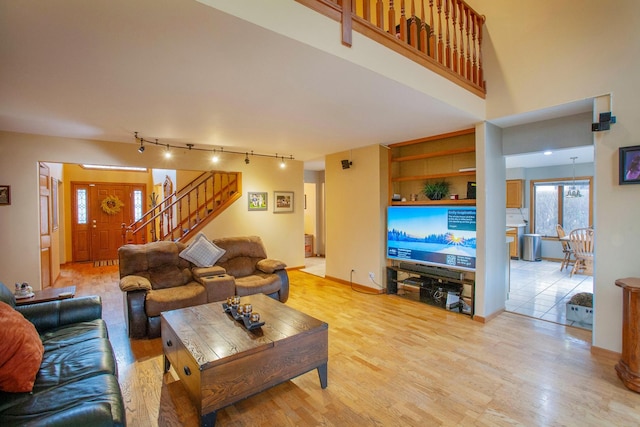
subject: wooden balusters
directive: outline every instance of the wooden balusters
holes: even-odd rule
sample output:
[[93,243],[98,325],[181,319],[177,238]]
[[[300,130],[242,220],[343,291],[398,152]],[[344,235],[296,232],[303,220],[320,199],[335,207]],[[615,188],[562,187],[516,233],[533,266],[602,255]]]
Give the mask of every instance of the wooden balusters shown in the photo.
[[405,0],[401,0],[401,10],[399,28],[399,37],[402,42],[407,43],[407,22],[405,12]]
[[458,7],[457,0],[453,0],[452,9],[452,31],[453,47],[452,70],[457,73],[458,71],[458,53],[456,33],[457,13]]
[[382,0],[377,0],[376,7],[376,12],[377,24],[378,28],[384,30],[384,20],[383,16],[385,15],[383,13],[384,9],[384,5]]
[[428,32],[425,19],[425,9],[424,0],[421,0],[421,13],[420,36],[420,49],[423,53],[428,54],[427,45],[428,41]]
[[389,33],[394,36],[396,35],[395,15],[394,2],[393,0],[390,0],[390,6],[388,11],[389,27]]
[[415,6],[415,0],[411,0],[411,12],[409,37],[411,46],[417,49],[419,44],[418,41],[418,26],[416,21]]
[[[385,37],[383,44],[388,45],[390,35],[398,42],[415,49],[416,55],[426,55],[436,61],[433,66],[442,66],[454,72],[460,79],[451,78],[462,85],[470,84],[471,90],[482,95],[485,91],[482,57],[482,28],[485,18],[477,13],[462,0],[419,0],[420,18],[416,13],[416,0],[411,0],[407,11],[405,0],[400,1],[399,10],[396,10],[397,0],[377,0],[372,11],[372,0],[317,0],[312,9],[319,10],[328,6],[331,13],[327,15],[335,18],[336,6],[331,7],[326,5],[331,2],[341,8],[343,39],[343,43],[350,46],[352,28],[378,41],[378,36]],[[397,50],[410,59],[412,54],[408,50]],[[301,3],[307,4],[315,0],[295,0]],[[378,33],[376,28],[382,30],[385,34]],[[416,62],[425,60],[424,56]],[[375,13],[375,24],[372,20]]]
[[449,18],[450,10],[449,8],[450,0],[444,0],[445,4],[445,30],[446,34],[445,45],[445,64],[448,68],[452,68],[451,63],[451,57],[450,34],[450,25]]

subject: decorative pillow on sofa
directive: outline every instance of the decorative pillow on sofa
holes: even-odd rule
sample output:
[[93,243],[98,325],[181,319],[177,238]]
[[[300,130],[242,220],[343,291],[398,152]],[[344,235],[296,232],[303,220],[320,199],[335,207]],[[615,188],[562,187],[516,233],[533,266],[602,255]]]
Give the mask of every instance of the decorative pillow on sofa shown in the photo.
[[0,390],[8,392],[30,392],[33,388],[35,380],[43,359],[44,347],[35,326],[23,317],[23,315],[4,302],[0,302],[0,350]]
[[179,256],[182,258],[187,260],[199,267],[212,267],[218,260],[218,259],[224,255],[226,251],[220,248],[208,240],[203,233],[198,233],[195,239],[187,248],[180,252]]

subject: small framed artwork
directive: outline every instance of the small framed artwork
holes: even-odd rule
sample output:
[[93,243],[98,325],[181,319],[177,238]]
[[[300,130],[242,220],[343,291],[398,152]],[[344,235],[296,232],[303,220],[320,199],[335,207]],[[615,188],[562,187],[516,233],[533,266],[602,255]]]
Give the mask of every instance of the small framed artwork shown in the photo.
[[280,213],[293,212],[294,208],[294,192],[276,191],[274,193],[274,213]]
[[10,186],[6,185],[0,185],[0,205],[10,205],[11,203],[10,190]]
[[260,211],[267,210],[268,206],[267,192],[248,192],[248,211]]
[[632,184],[640,184],[640,145],[635,146],[625,147],[619,147],[619,185]]

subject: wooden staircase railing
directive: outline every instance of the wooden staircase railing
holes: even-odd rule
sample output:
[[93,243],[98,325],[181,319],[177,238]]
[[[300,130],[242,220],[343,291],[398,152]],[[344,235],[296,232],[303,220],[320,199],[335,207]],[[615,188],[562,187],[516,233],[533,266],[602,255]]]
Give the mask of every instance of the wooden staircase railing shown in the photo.
[[122,230],[123,244],[141,244],[151,241],[167,240],[178,241],[184,240],[197,232],[234,202],[241,197],[241,172],[229,172],[211,171],[204,173],[181,189],[168,196],[149,210],[139,219],[130,225],[122,224]]
[[[351,29],[355,30],[439,74],[479,96],[485,98],[486,92],[482,60],[482,47],[484,16],[479,14],[462,0],[296,0],[296,1],[342,23],[342,43],[351,47]],[[411,7],[407,16],[406,4]],[[399,4],[400,10],[395,10]]]

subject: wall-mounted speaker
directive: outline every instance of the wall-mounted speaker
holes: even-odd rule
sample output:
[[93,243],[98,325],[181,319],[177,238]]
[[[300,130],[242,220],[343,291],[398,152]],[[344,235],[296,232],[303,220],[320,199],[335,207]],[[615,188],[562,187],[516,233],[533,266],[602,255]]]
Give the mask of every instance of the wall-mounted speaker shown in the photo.
[[592,123],[592,132],[610,130],[610,125],[616,123],[616,116],[614,116],[609,112],[599,113],[599,121],[595,123]]
[[351,161],[347,160],[343,160],[341,161],[342,165],[342,169],[349,169],[351,167],[352,163]]

